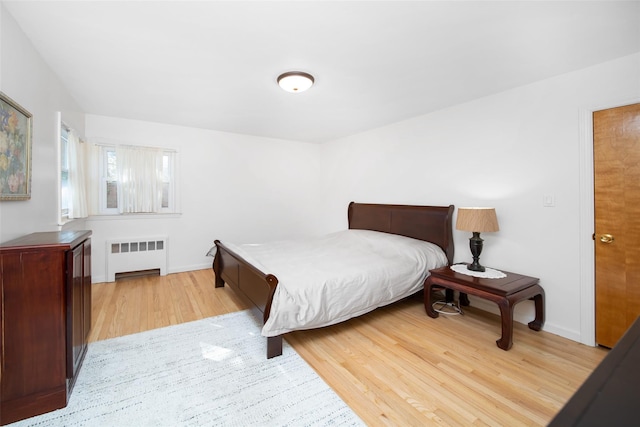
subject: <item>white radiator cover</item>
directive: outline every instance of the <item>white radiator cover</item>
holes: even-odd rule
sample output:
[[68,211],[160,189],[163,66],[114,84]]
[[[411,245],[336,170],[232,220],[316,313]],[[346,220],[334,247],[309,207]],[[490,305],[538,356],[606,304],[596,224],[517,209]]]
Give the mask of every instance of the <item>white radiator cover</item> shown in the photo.
[[168,240],[167,236],[147,236],[149,237],[129,238],[120,238],[106,241],[107,267],[107,282],[114,282],[116,273],[122,273],[155,269],[159,269],[162,276],[166,275],[167,267],[167,247]]

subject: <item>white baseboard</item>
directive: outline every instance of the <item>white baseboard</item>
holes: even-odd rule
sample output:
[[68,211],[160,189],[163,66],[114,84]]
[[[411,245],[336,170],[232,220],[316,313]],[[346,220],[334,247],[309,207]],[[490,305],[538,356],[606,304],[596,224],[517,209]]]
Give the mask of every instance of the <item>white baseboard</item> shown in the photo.
[[[535,318],[535,309],[533,301],[523,301],[515,306],[514,313],[514,321],[526,325]],[[551,322],[546,321],[542,329],[545,331],[579,343],[581,342],[581,338],[580,331],[569,330]],[[474,307],[497,315],[501,315],[498,307],[495,303],[469,295],[470,304]]]
[[92,284],[101,283],[107,282],[106,281],[106,275],[99,276],[93,275],[92,276]]
[[[190,265],[186,266],[182,266],[177,268],[167,268],[167,274],[178,273],[192,271],[208,269],[212,268],[212,262],[207,263],[203,263]],[[107,282],[107,275],[106,275],[95,276],[97,275],[92,276],[92,284],[98,283],[102,283]]]
[[176,273],[191,271],[201,270],[206,269],[211,269],[213,260],[211,262],[207,263],[188,265],[190,266],[183,266],[176,268],[169,268],[168,271],[169,274]]

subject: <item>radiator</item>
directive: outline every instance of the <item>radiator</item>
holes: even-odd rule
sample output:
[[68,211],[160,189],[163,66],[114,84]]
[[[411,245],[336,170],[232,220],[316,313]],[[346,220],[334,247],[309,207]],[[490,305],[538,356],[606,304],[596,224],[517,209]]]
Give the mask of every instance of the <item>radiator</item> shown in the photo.
[[117,273],[123,273],[141,271],[146,270],[159,269],[162,276],[166,275],[167,263],[167,242],[168,240],[166,236],[150,236],[152,237],[134,238],[123,238],[107,241],[107,282],[113,282]]

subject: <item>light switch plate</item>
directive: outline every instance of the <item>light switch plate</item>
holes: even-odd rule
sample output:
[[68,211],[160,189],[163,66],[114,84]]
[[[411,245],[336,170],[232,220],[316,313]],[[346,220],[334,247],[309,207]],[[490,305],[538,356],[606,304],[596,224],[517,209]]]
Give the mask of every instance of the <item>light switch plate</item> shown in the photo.
[[555,196],[552,194],[544,194],[543,197],[543,207],[555,207]]

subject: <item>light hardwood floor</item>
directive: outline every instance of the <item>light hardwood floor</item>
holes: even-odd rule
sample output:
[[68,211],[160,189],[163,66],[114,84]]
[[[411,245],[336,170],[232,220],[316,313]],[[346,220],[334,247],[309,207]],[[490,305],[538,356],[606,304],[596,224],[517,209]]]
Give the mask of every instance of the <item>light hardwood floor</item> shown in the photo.
[[[520,323],[514,326],[514,346],[508,351],[500,350],[495,343],[500,334],[500,322],[497,316],[469,307],[462,316],[441,316],[434,320],[426,316],[421,298],[410,298],[332,327],[287,334],[286,340],[369,426],[467,425],[542,426],[548,423],[606,354],[606,350],[585,346],[543,331],[535,333]],[[93,321],[90,341],[105,339],[250,308],[228,288],[213,288],[213,272],[209,269],[158,277],[143,277],[93,285]]]

